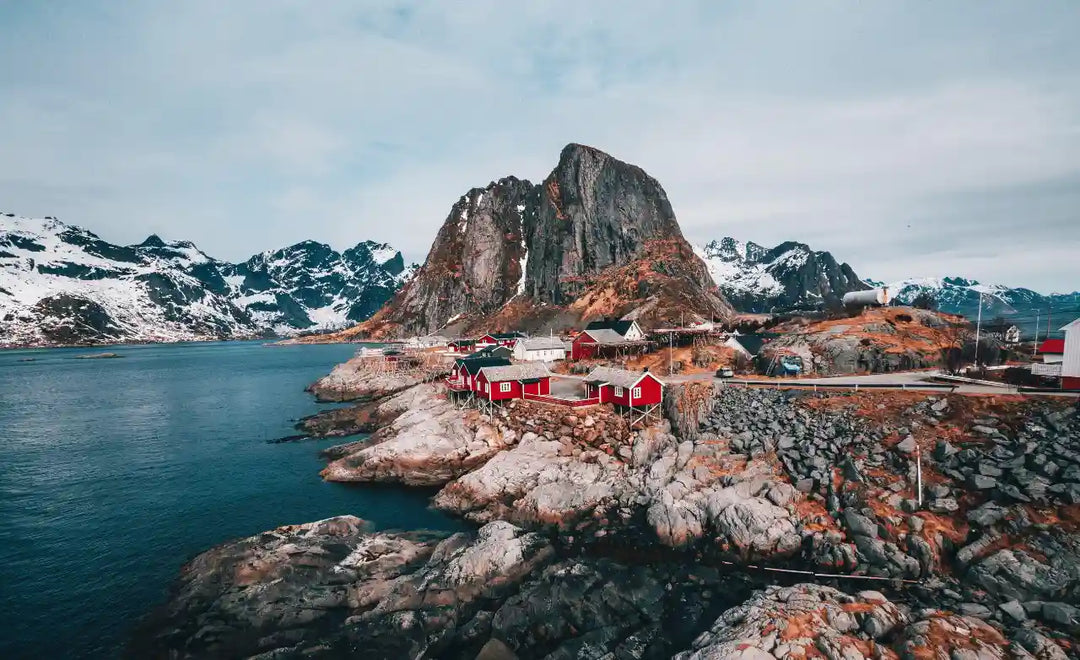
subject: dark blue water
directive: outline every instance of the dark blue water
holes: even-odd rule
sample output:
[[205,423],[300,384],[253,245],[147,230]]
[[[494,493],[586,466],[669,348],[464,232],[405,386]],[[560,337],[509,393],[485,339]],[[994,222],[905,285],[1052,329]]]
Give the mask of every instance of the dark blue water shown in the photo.
[[94,352],[83,349],[0,351],[0,658],[47,657],[115,657],[135,621],[161,600],[183,562],[214,544],[284,525],[349,513],[371,521],[376,528],[461,529],[460,524],[428,508],[428,495],[415,491],[324,483],[317,475],[323,464],[316,452],[334,442],[266,443],[293,432],[290,421],[320,409],[302,388],[351,355],[355,347],[341,345],[278,347],[245,342],[108,348],[122,359],[78,360],[73,356]]

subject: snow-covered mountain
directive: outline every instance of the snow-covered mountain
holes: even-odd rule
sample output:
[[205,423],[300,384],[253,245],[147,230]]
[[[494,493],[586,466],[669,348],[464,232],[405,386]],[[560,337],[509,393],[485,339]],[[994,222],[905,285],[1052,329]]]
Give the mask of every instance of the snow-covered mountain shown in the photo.
[[[982,284],[977,281],[958,277],[938,278],[912,278],[886,284],[891,297],[899,303],[910,304],[922,295],[931,296],[938,310],[963,315],[974,320],[978,314],[980,293],[982,297],[982,316],[984,321],[992,321],[999,318],[1018,326],[1029,336],[1034,335],[1036,322],[1040,324],[1039,335],[1045,337],[1048,327],[1047,311],[1051,313],[1049,328],[1055,332],[1067,322],[1080,316],[1080,292],[1044,295],[1025,288],[1015,288],[997,284]],[[1053,316],[1057,316],[1061,323],[1053,323]],[[872,282],[876,286],[882,283]]]
[[695,247],[695,251],[705,262],[713,279],[721,291],[737,310],[751,312],[763,312],[837,304],[846,292],[868,288],[846,263],[838,263],[829,252],[811,250],[806,244],[788,241],[770,249],[748,241],[744,242],[726,237],[718,241],[713,241],[702,247]]
[[327,245],[310,241],[255,256],[239,265],[215,260],[187,241],[167,242],[154,235],[137,245],[125,246],[110,244],[87,230],[50,218],[29,218],[0,213],[0,346],[213,339],[295,334],[300,331],[343,327],[370,316],[398,289],[409,274],[400,254],[387,245],[367,241],[339,254]]

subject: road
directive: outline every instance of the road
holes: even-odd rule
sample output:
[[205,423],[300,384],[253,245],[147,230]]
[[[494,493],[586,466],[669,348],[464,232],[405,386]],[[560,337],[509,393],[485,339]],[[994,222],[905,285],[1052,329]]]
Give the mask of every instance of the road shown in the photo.
[[[862,375],[848,375],[814,378],[799,378],[769,379],[770,384],[775,381],[782,388],[786,385],[844,385],[897,384],[896,389],[919,390],[921,385],[926,385],[929,379],[942,373],[938,371],[917,371],[913,372],[898,372]],[[973,394],[1014,394],[1018,391],[1013,387],[999,387],[967,383],[953,383],[956,393]],[[722,379],[713,378],[708,374],[669,375],[657,375],[668,382],[709,381],[722,382]],[[1072,393],[1053,393],[1049,396],[1077,396]],[[925,388],[925,391],[945,391],[938,388]],[[736,377],[733,384],[737,386],[742,377]],[[755,380],[754,376],[747,376],[745,380]]]

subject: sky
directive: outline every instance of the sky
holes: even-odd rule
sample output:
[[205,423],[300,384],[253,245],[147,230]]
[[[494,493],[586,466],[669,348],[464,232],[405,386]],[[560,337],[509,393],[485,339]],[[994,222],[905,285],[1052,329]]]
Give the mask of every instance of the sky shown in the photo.
[[565,143],[584,142],[644,168],[664,185],[686,237],[697,244],[728,235],[769,246],[795,239],[850,263],[862,277],[883,280],[951,274],[1047,292],[1080,290],[1080,3],[1074,0],[909,2],[816,0],[812,2],[488,1],[187,0],[183,2],[63,0],[45,3],[0,0],[0,210],[31,216],[53,215],[117,243],[139,242],[149,234],[193,241],[211,256],[232,260],[311,238],[342,249],[365,239],[390,242],[410,260],[422,260],[451,206],[468,189],[511,174],[538,182],[553,168]]

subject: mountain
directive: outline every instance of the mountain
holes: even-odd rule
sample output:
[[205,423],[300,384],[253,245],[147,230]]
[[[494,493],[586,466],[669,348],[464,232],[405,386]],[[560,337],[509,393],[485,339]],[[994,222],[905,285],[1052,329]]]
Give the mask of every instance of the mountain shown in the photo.
[[788,241],[769,249],[751,242],[740,242],[728,236],[719,241],[713,241],[694,250],[705,262],[712,278],[723,293],[737,310],[749,312],[762,312],[838,304],[846,292],[868,288],[847,263],[840,263],[828,252],[811,250],[806,244]]
[[306,241],[288,247],[255,255],[245,262],[223,266],[222,273],[232,300],[249,314],[259,327],[272,329],[280,335],[300,330],[340,328],[365,320],[377,311],[400,287],[407,274],[402,255],[388,245],[367,241],[339,253],[326,244]]
[[656,321],[678,319],[681,313],[706,318],[727,318],[734,310],[717,292],[705,266],[685,240],[662,186],[642,170],[591,147],[572,143],[562,150],[558,164],[540,185],[510,176],[469,191],[452,206],[423,264],[412,279],[378,314],[355,330],[356,335],[380,336],[447,331],[512,328],[538,330],[605,316],[631,316]]
[[125,246],[108,243],[91,232],[50,218],[29,218],[0,213],[0,346],[170,341],[236,338],[295,333],[300,331],[339,328],[366,318],[397,290],[408,275],[400,254],[386,245],[366,241],[340,254],[323,244],[308,242],[260,254],[238,265],[213,259],[189,242],[167,242],[155,235],[136,245]]
[[[1040,337],[1045,337],[1048,329],[1047,311],[1051,314],[1049,329],[1058,336],[1057,330],[1069,321],[1080,317],[1080,293],[1044,295],[1025,288],[1016,288],[995,284],[982,284],[977,281],[958,277],[939,278],[916,278],[902,280],[886,284],[892,298],[901,303],[910,304],[921,295],[931,296],[938,310],[962,315],[974,320],[978,317],[980,293],[982,297],[982,317],[984,322],[992,322],[999,317],[1009,323],[1019,326],[1026,336],[1034,337],[1037,323]],[[1059,322],[1053,322],[1055,316]]]

